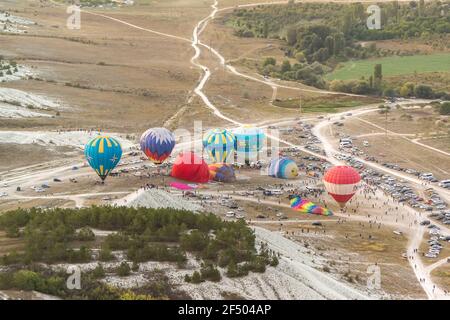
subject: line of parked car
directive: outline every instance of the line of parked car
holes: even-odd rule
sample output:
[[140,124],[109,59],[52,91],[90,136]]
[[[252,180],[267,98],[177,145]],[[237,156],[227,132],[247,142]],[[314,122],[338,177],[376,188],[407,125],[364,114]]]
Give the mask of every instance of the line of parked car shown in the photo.
[[433,258],[437,258],[441,252],[443,247],[443,245],[439,242],[444,241],[450,242],[450,236],[445,236],[441,234],[441,231],[439,227],[433,224],[432,224],[430,220],[425,220],[420,223],[420,225],[425,226],[429,229],[430,238],[428,241],[429,247],[428,251],[424,256],[431,259]]
[[414,169],[404,168],[403,168],[398,165],[390,163],[382,163],[382,165],[388,168],[399,171],[402,171],[409,174],[417,176],[420,179],[425,181],[434,182],[432,183],[440,182],[437,184],[441,187],[446,188],[450,188],[450,179],[446,179],[439,182],[440,181],[436,178],[435,178],[433,173],[427,172],[426,173],[422,173]]
[[442,211],[435,212],[429,215],[430,218],[433,218],[437,220],[442,222],[443,224],[450,225],[450,210],[446,210],[445,212],[444,210]]
[[[441,187],[450,189],[450,179],[441,180],[441,181],[434,177],[433,173],[427,172],[420,172],[414,169],[408,168],[404,168],[396,164],[392,163],[386,163],[381,163],[384,167],[398,171],[400,171],[416,176],[420,179],[426,181],[437,183]],[[353,141],[352,137],[341,134],[339,141],[339,149],[344,152],[348,152],[353,154],[364,155],[364,152],[357,147],[353,145]],[[371,156],[367,156],[366,160],[378,163],[379,161],[375,157]],[[368,147],[370,142],[367,141],[363,141],[363,146]],[[347,160],[345,159],[339,159],[342,160]]]

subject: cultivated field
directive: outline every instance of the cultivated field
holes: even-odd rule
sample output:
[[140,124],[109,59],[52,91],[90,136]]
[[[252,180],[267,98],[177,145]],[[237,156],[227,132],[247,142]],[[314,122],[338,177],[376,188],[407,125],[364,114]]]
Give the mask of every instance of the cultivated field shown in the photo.
[[369,78],[369,76],[373,74],[374,66],[377,64],[382,64],[383,70],[383,75],[387,77],[401,75],[407,75],[434,72],[440,72],[445,71],[450,72],[450,53],[434,53],[429,55],[397,56],[357,61],[351,61],[343,63],[333,72],[327,75],[328,80],[344,80],[359,79],[362,77]]

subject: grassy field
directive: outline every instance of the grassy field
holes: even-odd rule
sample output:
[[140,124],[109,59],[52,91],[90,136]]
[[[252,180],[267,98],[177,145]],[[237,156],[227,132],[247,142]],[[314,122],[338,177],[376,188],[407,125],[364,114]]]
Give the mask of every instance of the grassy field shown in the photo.
[[[356,107],[374,103],[380,102],[380,100],[373,98],[359,98],[337,95],[333,96],[326,96],[316,97],[308,99],[302,99],[302,113],[333,113]],[[289,109],[299,109],[300,101],[299,99],[289,99],[285,100],[277,100],[272,103],[276,106]]]
[[375,59],[356,61],[350,61],[343,64],[334,71],[326,76],[327,80],[344,80],[359,79],[362,77],[368,78],[373,72],[375,64],[382,64],[383,70],[383,76],[387,77],[392,76],[407,74],[422,73],[442,71],[446,71],[450,72],[450,53],[439,53],[441,54],[421,55],[408,56],[400,57],[398,56]]

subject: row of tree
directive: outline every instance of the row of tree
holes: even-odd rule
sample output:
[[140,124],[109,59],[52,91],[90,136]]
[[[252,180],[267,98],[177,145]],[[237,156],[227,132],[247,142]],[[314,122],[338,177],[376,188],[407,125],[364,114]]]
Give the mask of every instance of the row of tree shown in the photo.
[[[29,210],[19,209],[0,215],[0,230],[6,231],[8,236],[24,239],[25,246],[21,252],[12,252],[2,257],[1,262],[6,265],[19,266],[30,266],[40,262],[49,264],[58,262],[81,263],[92,261],[111,261],[116,258],[111,251],[118,250],[123,251],[134,266],[147,261],[158,261],[175,262],[179,267],[183,267],[186,261],[188,252],[204,262],[206,270],[200,270],[202,281],[216,279],[216,267],[229,268],[228,273],[233,276],[244,275],[251,271],[264,272],[267,265],[276,265],[278,261],[276,255],[263,251],[258,251],[255,246],[255,235],[242,219],[236,222],[224,221],[212,214],[198,214],[184,210],[114,207],[94,207],[79,209],[66,209],[58,208],[47,210],[33,208]],[[91,228],[115,231],[103,239],[97,239]],[[128,275],[132,269],[125,262],[116,271],[119,276]],[[233,270],[239,265],[244,267],[246,272],[236,275]],[[97,256],[93,254],[93,249],[100,246],[101,250]]]
[[[348,4],[326,3],[292,3],[286,6],[277,5],[256,7],[249,9],[236,9],[227,19],[227,23],[232,26],[238,36],[272,38],[283,39],[285,43],[284,49],[286,56],[298,62],[293,65],[287,60],[278,65],[272,58],[267,59],[260,65],[259,70],[262,74],[287,80],[294,80],[320,88],[331,87],[343,92],[383,94],[400,95],[400,89],[386,87],[381,78],[374,75],[367,79],[346,82],[338,81],[329,84],[323,79],[323,75],[336,67],[339,63],[352,59],[363,59],[399,53],[392,51],[378,49],[375,44],[361,45],[361,41],[385,39],[401,39],[419,37],[439,37],[450,33],[450,17],[442,13],[448,11],[446,4],[436,1],[426,2],[422,0],[417,3],[413,1],[401,5],[397,1],[378,4],[381,9],[381,30],[369,30],[366,25],[368,14],[365,6],[361,3]],[[436,96],[436,93],[428,94],[427,89],[420,85],[418,89],[419,96]]]

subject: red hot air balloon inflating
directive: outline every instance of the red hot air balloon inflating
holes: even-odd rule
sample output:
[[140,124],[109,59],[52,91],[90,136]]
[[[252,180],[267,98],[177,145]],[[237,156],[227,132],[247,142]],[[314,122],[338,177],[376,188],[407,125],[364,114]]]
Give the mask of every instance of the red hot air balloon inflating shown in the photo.
[[172,177],[183,180],[198,183],[208,183],[210,174],[208,166],[204,160],[196,155],[192,152],[181,152],[177,157],[172,168],[171,175]]
[[357,192],[357,187],[361,179],[359,173],[353,168],[349,166],[336,166],[329,169],[325,174],[323,180],[325,187],[327,191],[334,199],[338,204],[342,209],[346,204],[353,196]]

